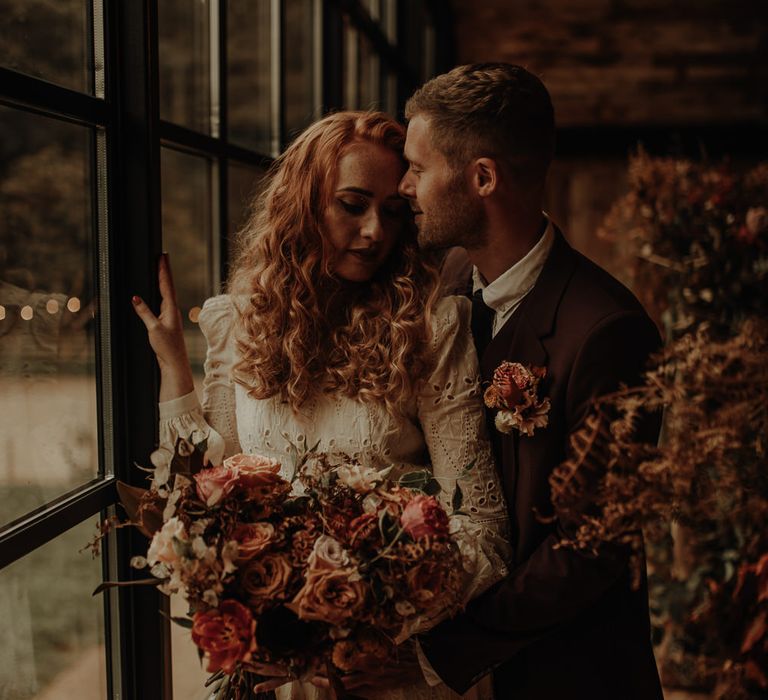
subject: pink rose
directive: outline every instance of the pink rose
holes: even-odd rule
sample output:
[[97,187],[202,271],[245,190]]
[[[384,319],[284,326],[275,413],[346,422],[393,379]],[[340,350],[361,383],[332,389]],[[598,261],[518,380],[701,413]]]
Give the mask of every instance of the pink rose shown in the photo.
[[238,482],[237,471],[230,466],[226,462],[221,465],[204,469],[193,476],[197,487],[197,493],[201,500],[209,507],[218,503],[221,499],[225,497],[234,489]]
[[291,485],[279,475],[281,464],[275,460],[259,455],[251,455],[239,454],[224,460],[224,465],[234,470],[237,475],[238,484],[246,493],[249,499],[259,501],[270,500],[270,497],[277,498],[288,493]]
[[250,559],[264,551],[272,542],[275,538],[275,528],[271,523],[263,522],[248,524],[240,524],[233,531],[231,537],[238,543],[238,553],[237,560],[239,564]]
[[243,661],[249,661],[256,647],[255,636],[256,623],[248,609],[236,600],[224,600],[217,609],[194,613],[192,632],[192,640],[208,657],[207,672],[215,672],[221,669],[229,675],[233,672],[237,663]]
[[281,464],[275,460],[257,454],[253,455],[237,454],[225,460],[223,464],[235,470],[242,478],[255,477],[265,474],[278,474],[281,467]]
[[448,536],[449,520],[444,510],[434,497],[421,494],[414,497],[405,507],[400,519],[401,524],[407,533],[415,539],[430,536]]

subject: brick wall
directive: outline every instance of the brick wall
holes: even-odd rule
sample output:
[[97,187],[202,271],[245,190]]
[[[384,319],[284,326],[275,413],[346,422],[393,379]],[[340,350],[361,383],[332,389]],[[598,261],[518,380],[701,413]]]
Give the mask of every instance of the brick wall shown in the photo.
[[723,124],[739,122],[768,122],[768,2],[762,0],[508,0],[454,0],[457,58],[460,63],[487,60],[502,60],[522,64],[543,78],[552,93],[560,126],[578,126],[598,124]]
[[[619,266],[615,245],[597,238],[596,232],[612,202],[622,194],[626,185],[626,157],[630,146],[618,147],[614,153],[605,154],[605,126],[627,131],[629,145],[644,127],[657,127],[670,137],[655,151],[662,154],[680,129],[706,125],[713,127],[708,133],[718,140],[748,124],[768,127],[768,0],[490,0],[454,0],[456,59],[460,63],[499,59],[524,65],[543,79],[552,95],[559,127],[586,127],[578,155],[559,155],[550,174],[546,207],[576,247],[626,282],[628,273]],[[729,151],[702,142],[703,149],[723,155]],[[755,155],[768,152],[768,141],[755,145]],[[748,155],[752,147],[749,139],[741,147]]]

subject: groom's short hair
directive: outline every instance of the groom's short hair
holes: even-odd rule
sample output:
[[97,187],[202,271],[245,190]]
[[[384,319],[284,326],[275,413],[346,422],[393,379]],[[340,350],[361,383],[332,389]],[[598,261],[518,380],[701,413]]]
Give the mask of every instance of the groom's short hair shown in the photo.
[[406,104],[405,113],[408,120],[418,115],[428,119],[433,146],[443,153],[453,168],[462,168],[473,158],[486,156],[503,161],[518,180],[532,184],[543,182],[554,152],[554,111],[549,93],[540,79],[521,66],[497,62],[464,65],[431,79],[415,92]]

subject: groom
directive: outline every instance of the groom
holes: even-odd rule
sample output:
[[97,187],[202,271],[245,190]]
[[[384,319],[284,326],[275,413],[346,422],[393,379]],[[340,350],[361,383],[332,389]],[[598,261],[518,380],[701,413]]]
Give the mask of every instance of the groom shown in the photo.
[[[530,434],[498,432],[490,415],[489,426],[509,508],[514,556],[509,577],[470,604],[464,613],[436,628],[421,639],[425,674],[462,693],[486,673],[493,671],[496,698],[513,700],[575,698],[615,700],[663,698],[651,646],[646,586],[632,591],[627,552],[608,548],[596,557],[554,546],[569,529],[552,507],[548,477],[569,451],[569,438],[588,414],[593,398],[627,384],[637,384],[648,357],[661,344],[657,329],[634,296],[613,277],[571,248],[555,224],[542,211],[545,177],[553,154],[554,124],[552,104],[545,86],[520,66],[492,63],[461,66],[428,82],[413,95],[405,108],[409,122],[405,152],[410,167],[399,187],[415,212],[420,244],[425,248],[462,247],[449,253],[442,272],[447,292],[472,294],[472,326],[484,383],[491,380],[495,369],[505,360],[547,370],[539,386],[539,398],[549,397],[548,425]],[[658,425],[648,426],[647,439],[656,441]]]

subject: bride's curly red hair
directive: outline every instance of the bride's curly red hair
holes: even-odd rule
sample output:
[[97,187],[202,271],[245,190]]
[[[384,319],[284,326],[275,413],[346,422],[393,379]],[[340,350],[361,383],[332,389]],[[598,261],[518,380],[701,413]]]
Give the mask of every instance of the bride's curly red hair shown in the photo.
[[403,231],[386,262],[366,284],[351,284],[335,277],[332,270],[334,251],[322,229],[323,212],[329,206],[341,156],[353,143],[368,142],[386,147],[402,157],[405,135],[403,127],[381,112],[339,112],[326,117],[307,128],[272,165],[270,179],[240,237],[239,251],[229,291],[246,302],[241,309],[237,343],[240,358],[235,367],[235,380],[247,387],[251,396],[258,399],[279,395],[296,411],[318,392],[335,392],[367,402],[382,402],[390,413],[401,413],[430,368],[429,337],[430,311],[437,298],[437,272],[418,251],[413,228],[403,219]]

